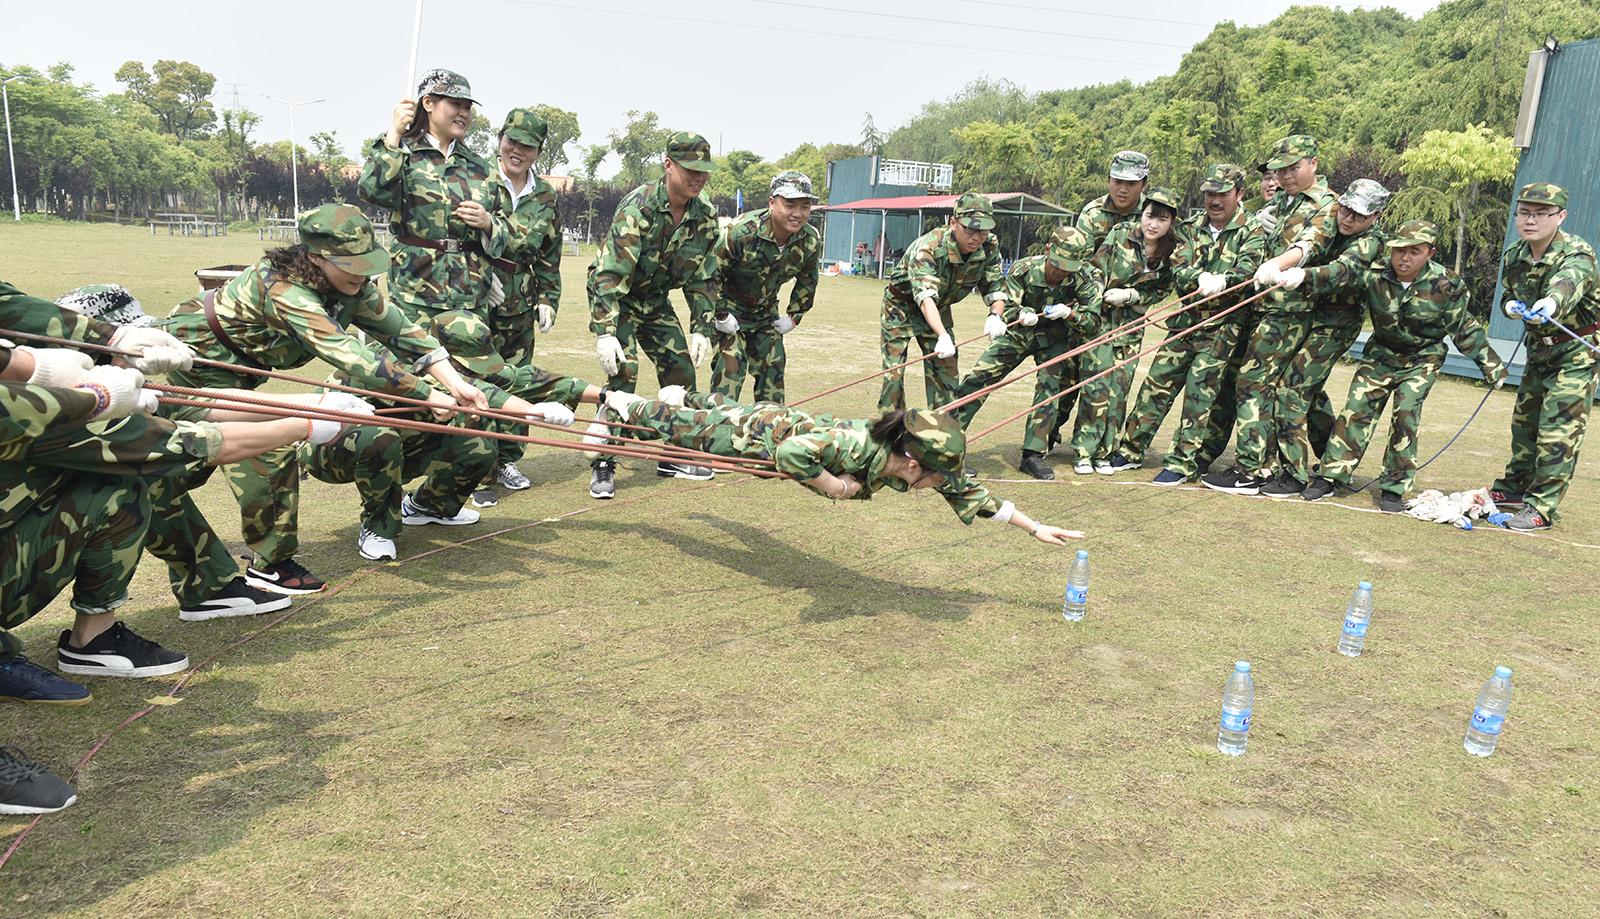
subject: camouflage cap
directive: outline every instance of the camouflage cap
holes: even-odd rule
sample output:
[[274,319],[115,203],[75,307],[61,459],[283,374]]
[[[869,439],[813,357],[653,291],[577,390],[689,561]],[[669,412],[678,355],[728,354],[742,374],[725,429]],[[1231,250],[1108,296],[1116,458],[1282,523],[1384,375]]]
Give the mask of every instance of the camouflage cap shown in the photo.
[[516,143],[531,147],[542,148],[548,135],[548,126],[545,119],[530,109],[526,108],[517,108],[508,113],[500,133]]
[[1127,181],[1144,181],[1148,176],[1150,169],[1150,160],[1144,153],[1124,150],[1115,154],[1111,161],[1109,173],[1111,178]]
[[666,148],[666,157],[686,169],[699,172],[712,172],[716,167],[712,159],[711,148],[708,141],[701,135],[691,132],[678,132],[672,136]]
[[1319,156],[1316,140],[1311,135],[1297,134],[1285,137],[1279,140],[1269,155],[1265,165],[1269,169],[1278,169],[1291,166],[1303,159]]
[[1366,178],[1360,178],[1351,182],[1344,192],[1338,199],[1339,204],[1364,216],[1371,216],[1382,211],[1390,199],[1391,193],[1379,182]]
[[769,197],[782,197],[788,199],[808,199],[815,203],[817,197],[813,192],[811,179],[803,173],[795,170],[788,170],[779,173],[771,181],[769,188]]
[[1227,193],[1243,187],[1244,181],[1244,172],[1239,166],[1229,163],[1218,163],[1211,166],[1203,179],[1199,190],[1204,193]]
[[1536,182],[1525,185],[1521,188],[1517,197],[1517,203],[1526,203],[1547,205],[1563,209],[1567,208],[1568,198],[1568,192],[1560,186],[1546,182]]
[[1436,246],[1439,235],[1439,228],[1434,224],[1425,220],[1412,220],[1404,223],[1397,228],[1391,238],[1386,241],[1386,247],[1397,248],[1420,245]]
[[960,481],[964,474],[965,435],[959,423],[951,414],[923,409],[910,409],[905,412],[906,448],[909,455],[927,470],[940,474],[947,482],[954,484]]
[[1088,236],[1074,226],[1061,226],[1054,231],[1046,249],[1046,266],[1070,272],[1080,271],[1090,254]]
[[369,277],[384,274],[390,267],[389,252],[376,244],[371,223],[357,206],[328,203],[303,213],[299,218],[298,225],[301,241],[310,252],[326,257],[335,266],[349,273]]
[[1144,204],[1156,203],[1169,208],[1176,212],[1181,211],[1181,204],[1177,196],[1169,189],[1162,187],[1157,187],[1145,191],[1144,198]]
[[129,291],[117,284],[91,284],[76,288],[64,294],[55,301],[58,306],[80,313],[89,318],[117,325],[148,326],[154,323],[155,319],[144,312],[140,303]]
[[972,230],[993,230],[996,225],[992,202],[983,194],[970,190],[959,197],[954,206],[954,216],[962,226]]
[[461,99],[476,104],[476,100],[472,98],[470,85],[466,78],[455,72],[441,68],[429,71],[419,81],[417,89],[417,98],[427,95],[433,95]]

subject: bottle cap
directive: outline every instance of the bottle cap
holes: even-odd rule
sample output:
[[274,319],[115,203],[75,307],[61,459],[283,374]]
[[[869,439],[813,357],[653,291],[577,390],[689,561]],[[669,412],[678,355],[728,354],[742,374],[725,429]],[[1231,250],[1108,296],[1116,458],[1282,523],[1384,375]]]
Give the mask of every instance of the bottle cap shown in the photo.
[[1512,669],[1505,666],[1496,666],[1494,673],[1495,677],[1502,678],[1510,678],[1512,674]]
[[1077,551],[1077,559],[1088,559],[1088,551],[1081,549]]
[[1359,584],[1359,589],[1364,590],[1370,591],[1372,587],[1371,583],[1363,580]]
[[1236,661],[1234,668],[1235,672],[1240,673],[1249,673],[1251,670],[1251,665],[1249,661]]

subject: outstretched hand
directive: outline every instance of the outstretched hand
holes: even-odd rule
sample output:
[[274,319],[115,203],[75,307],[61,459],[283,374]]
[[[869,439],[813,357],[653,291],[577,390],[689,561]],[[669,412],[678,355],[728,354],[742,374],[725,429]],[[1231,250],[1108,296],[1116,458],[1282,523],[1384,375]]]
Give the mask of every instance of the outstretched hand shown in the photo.
[[1086,537],[1083,531],[1069,530],[1042,523],[1032,532],[1035,539],[1050,545],[1065,545],[1067,539],[1082,539]]

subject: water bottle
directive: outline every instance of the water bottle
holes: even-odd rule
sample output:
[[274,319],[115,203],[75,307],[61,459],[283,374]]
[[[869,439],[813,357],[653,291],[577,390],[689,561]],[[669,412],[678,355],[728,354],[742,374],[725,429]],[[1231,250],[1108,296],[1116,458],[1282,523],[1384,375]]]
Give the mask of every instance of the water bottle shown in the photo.
[[1343,623],[1343,630],[1337,646],[1339,653],[1351,657],[1358,657],[1362,652],[1373,608],[1371,583],[1362,580],[1353,594],[1348,604]]
[[1232,756],[1240,756],[1245,753],[1252,716],[1254,690],[1250,663],[1246,661],[1237,661],[1224,689],[1217,745],[1220,752]]
[[1090,577],[1090,569],[1087,550],[1078,550],[1069,572],[1064,595],[1063,616],[1066,621],[1081,621],[1085,614]]
[[1464,740],[1464,747],[1467,752],[1480,757],[1488,757],[1494,753],[1502,731],[1505,716],[1512,696],[1511,667],[1497,666],[1492,677],[1485,683],[1479,694]]

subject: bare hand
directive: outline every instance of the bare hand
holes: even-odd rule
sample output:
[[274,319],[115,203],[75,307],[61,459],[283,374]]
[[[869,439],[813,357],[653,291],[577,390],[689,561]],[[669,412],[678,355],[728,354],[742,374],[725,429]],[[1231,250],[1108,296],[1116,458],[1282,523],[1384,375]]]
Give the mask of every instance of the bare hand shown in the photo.
[[469,200],[461,203],[453,210],[453,215],[468,226],[481,231],[488,231],[492,225],[491,217],[486,209],[479,202]]
[[426,401],[435,408],[430,409],[434,420],[441,423],[448,423],[456,414],[456,400],[449,395],[439,391],[435,390],[429,393]]
[[839,501],[851,498],[861,491],[862,485],[857,478],[849,474],[841,474],[836,477],[840,484],[839,492],[831,496]]
[[1086,535],[1081,531],[1069,530],[1041,523],[1036,528],[1033,533],[1034,538],[1042,542],[1052,545],[1064,545],[1067,539],[1083,539]]
[[480,390],[470,385],[463,385],[458,387],[453,387],[451,393],[457,406],[464,408],[476,409],[480,411],[488,410],[487,396]]
[[416,100],[407,98],[400,101],[393,109],[391,128],[389,132],[389,138],[397,147],[399,138],[409,129],[416,115]]

